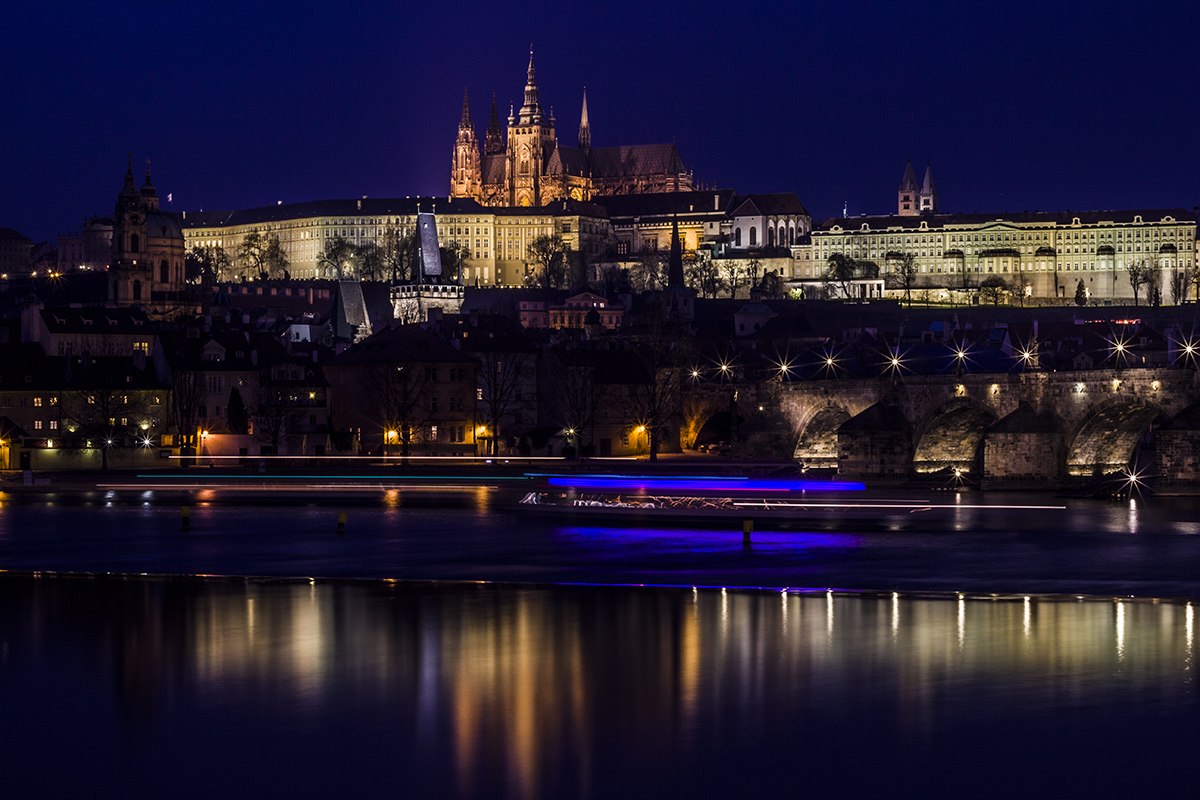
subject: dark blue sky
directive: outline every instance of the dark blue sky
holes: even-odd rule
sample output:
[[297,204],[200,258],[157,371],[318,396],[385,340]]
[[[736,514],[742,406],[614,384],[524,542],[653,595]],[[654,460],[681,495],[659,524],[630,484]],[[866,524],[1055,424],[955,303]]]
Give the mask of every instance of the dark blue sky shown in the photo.
[[1182,207],[1200,204],[1195,42],[1200,7],[1179,2],[923,2],[717,3],[697,2],[335,3],[22,3],[6,10],[6,45],[0,52],[4,89],[0,136],[0,227],[14,227],[37,241],[78,227],[86,215],[111,212],[130,150],[139,174],[148,155],[160,194],[174,193],[174,210],[230,208],[325,198],[445,193],[464,84],[471,89],[473,117],[482,138],[493,90],[505,116],[510,102],[520,102],[529,45],[534,45],[543,105],[555,107],[561,141],[575,143],[582,86],[587,86],[594,146],[675,141],[698,179],[745,193],[793,190],[815,216],[891,212],[907,156],[921,169],[932,159],[943,211]]

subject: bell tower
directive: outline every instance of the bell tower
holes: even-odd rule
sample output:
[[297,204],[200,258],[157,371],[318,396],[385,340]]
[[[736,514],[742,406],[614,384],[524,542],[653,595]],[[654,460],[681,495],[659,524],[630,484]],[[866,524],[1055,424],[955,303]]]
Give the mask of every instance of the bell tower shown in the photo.
[[463,109],[455,145],[452,164],[451,197],[469,197],[479,200],[481,192],[481,173],[479,143],[471,120],[467,90],[464,89]]
[[553,116],[544,113],[540,105],[532,49],[531,49],[523,104],[518,112],[508,117],[508,146],[507,161],[508,205],[535,206],[542,204],[540,185],[546,161],[556,144]]
[[910,157],[898,192],[898,206],[897,215],[902,216],[916,216],[920,215],[919,202],[919,189],[915,176]]

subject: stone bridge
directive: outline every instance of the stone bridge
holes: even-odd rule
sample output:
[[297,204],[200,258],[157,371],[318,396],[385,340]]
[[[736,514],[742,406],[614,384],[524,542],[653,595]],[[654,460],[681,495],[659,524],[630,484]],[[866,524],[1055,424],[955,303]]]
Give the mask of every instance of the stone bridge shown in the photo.
[[[1175,463],[1165,463],[1161,454],[1154,469],[1172,479],[1196,480],[1196,425],[1185,421],[1200,414],[1189,408],[1200,399],[1200,379],[1195,368],[1158,368],[950,375],[913,375],[888,378],[776,382],[737,387],[738,428],[734,438],[735,455],[792,457],[815,467],[835,467],[846,476],[899,478],[951,468],[972,474],[986,483],[1060,481],[1068,478],[1101,475],[1122,470],[1135,462],[1140,445],[1166,438]],[[712,409],[727,408],[734,387],[709,388]]]

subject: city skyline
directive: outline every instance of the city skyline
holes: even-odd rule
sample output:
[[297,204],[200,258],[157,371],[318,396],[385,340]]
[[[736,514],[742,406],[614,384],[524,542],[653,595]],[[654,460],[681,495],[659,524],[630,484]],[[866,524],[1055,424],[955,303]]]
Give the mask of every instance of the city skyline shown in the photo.
[[941,192],[941,210],[950,212],[1193,207],[1199,159],[1187,142],[1198,113],[1184,95],[1191,57],[1171,40],[1196,22],[1197,11],[1157,3],[1129,9],[1110,3],[1037,8],[1027,3],[960,12],[949,4],[930,3],[918,8],[740,6],[731,27],[727,7],[595,8],[533,4],[512,8],[502,20],[473,5],[420,9],[265,5],[233,14],[232,5],[95,17],[86,4],[14,10],[15,29],[27,32],[0,57],[15,89],[6,110],[1,226],[13,227],[37,242],[78,228],[86,216],[108,213],[130,151],[139,176],[146,157],[170,210],[228,209],[320,199],[449,194],[448,169],[466,85],[477,131],[485,129],[493,90],[503,117],[510,102],[519,105],[530,43],[534,48],[543,103],[555,109],[560,143],[575,140],[584,85],[595,146],[674,142],[698,182],[743,192],[795,191],[815,217],[889,213],[907,158],[920,168],[931,161]]

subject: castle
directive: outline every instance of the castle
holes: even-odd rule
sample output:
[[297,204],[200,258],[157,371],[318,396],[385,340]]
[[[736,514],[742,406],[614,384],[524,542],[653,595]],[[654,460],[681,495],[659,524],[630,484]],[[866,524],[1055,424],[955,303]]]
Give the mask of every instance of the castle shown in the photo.
[[531,51],[523,104],[515,114],[510,107],[506,136],[501,130],[495,95],[481,153],[470,112],[468,96],[464,93],[463,109],[453,153],[450,197],[472,198],[487,206],[542,206],[557,200],[589,201],[595,196],[689,191],[693,189],[692,173],[685,168],[674,144],[592,148],[585,89],[577,147],[564,146],[557,142],[554,117],[542,110]]

